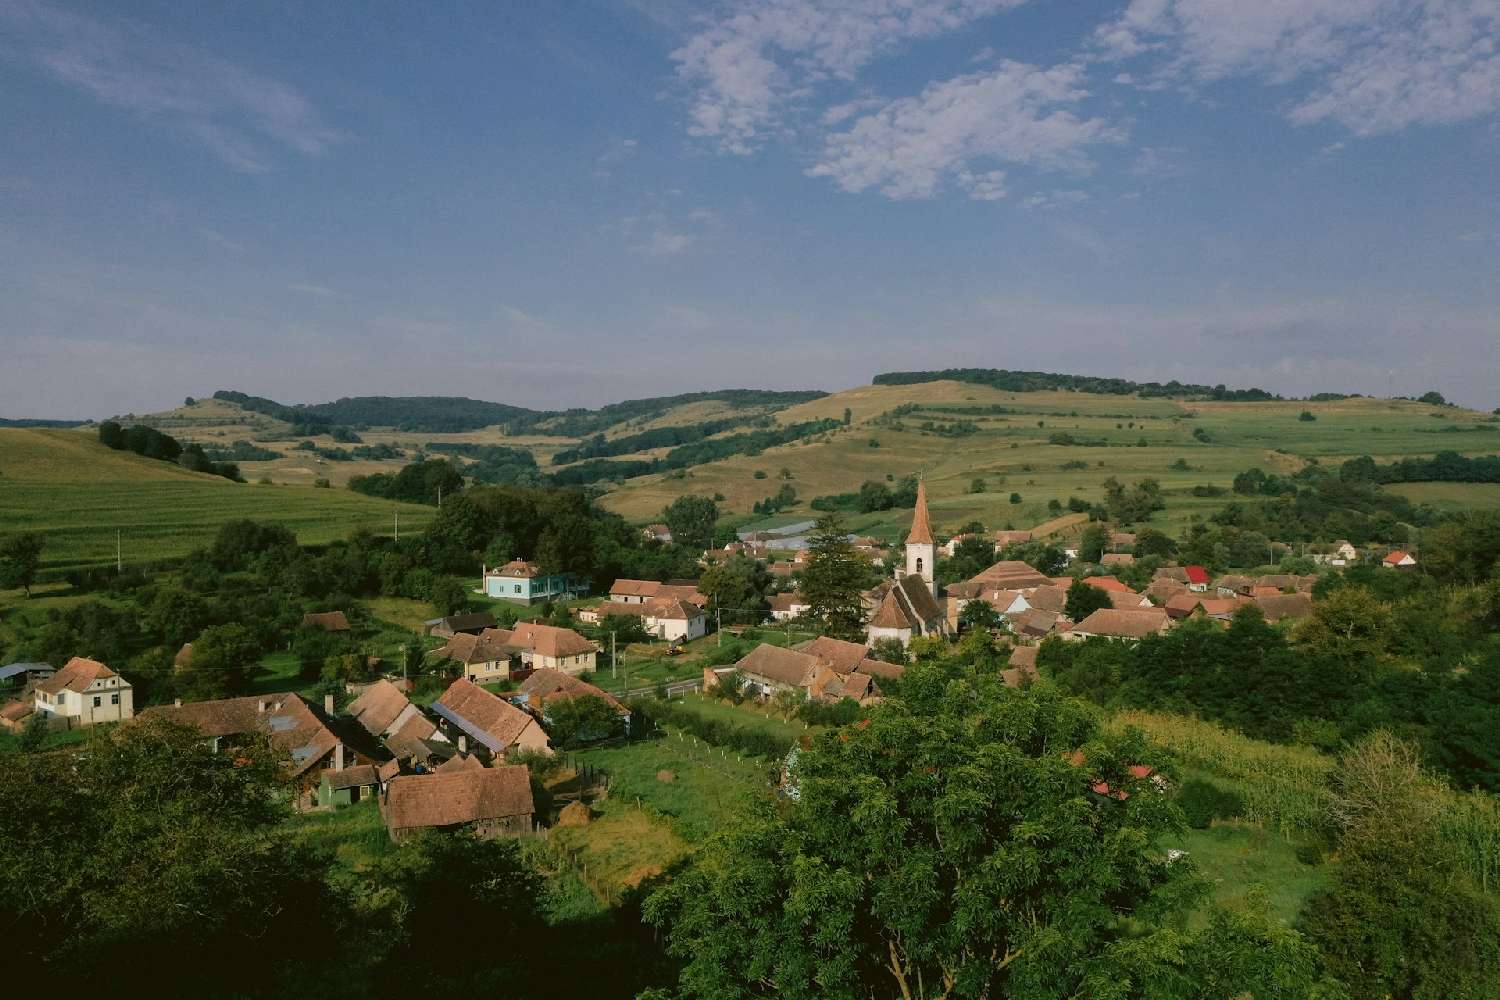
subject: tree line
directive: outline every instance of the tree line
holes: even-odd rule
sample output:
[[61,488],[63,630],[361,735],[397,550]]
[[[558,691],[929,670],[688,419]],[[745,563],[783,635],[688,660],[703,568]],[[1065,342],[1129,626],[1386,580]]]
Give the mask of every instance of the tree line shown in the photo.
[[244,482],[237,464],[233,462],[213,462],[200,444],[192,443],[184,446],[173,437],[153,428],[140,424],[124,427],[116,421],[104,421],[98,427],[98,441],[113,450],[128,451],[149,458],[175,463],[191,471],[207,473],[239,482]]

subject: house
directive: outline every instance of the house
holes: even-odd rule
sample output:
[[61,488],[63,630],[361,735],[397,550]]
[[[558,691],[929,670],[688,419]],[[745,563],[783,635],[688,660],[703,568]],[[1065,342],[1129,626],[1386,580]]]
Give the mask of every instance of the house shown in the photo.
[[1230,620],[1238,609],[1245,601],[1241,598],[1210,597],[1188,591],[1183,591],[1172,596],[1165,604],[1163,608],[1169,617],[1175,620],[1184,619],[1197,615],[1225,621]]
[[952,558],[963,541],[978,537],[972,533],[963,533],[952,537],[938,549],[946,556]]
[[1269,574],[1257,578],[1252,585],[1252,594],[1257,589],[1264,589],[1276,592],[1293,592],[1298,589],[1299,577],[1291,574]]
[[1186,584],[1171,578],[1163,577],[1152,580],[1145,592],[1155,606],[1164,606],[1170,598],[1177,594],[1190,592],[1191,588]]
[[450,638],[458,634],[471,634],[476,635],[487,629],[495,628],[498,624],[494,615],[488,612],[474,612],[436,619],[425,622],[428,634],[435,637]]
[[321,716],[298,694],[285,692],[147,708],[141,718],[160,718],[198,728],[215,751],[234,749],[244,737],[257,733],[268,735],[272,746],[289,758],[288,773],[298,791],[298,806],[314,806],[324,771],[340,771],[358,764],[383,764],[385,759],[348,746],[330,726],[332,695],[328,696]]
[[1132,554],[1111,552],[1102,554],[1100,562],[1100,565],[1104,567],[1122,567],[1134,565],[1135,558]]
[[24,730],[35,713],[34,701],[19,700],[10,702],[0,707],[0,728],[14,732],[19,732]]
[[1248,595],[1250,589],[1254,583],[1247,577],[1239,575],[1225,575],[1220,577],[1215,581],[1214,586],[1221,596],[1232,597],[1241,594]]
[[432,651],[429,655],[441,659],[449,659],[461,665],[466,678],[477,683],[501,682],[507,680],[522,667],[521,649],[510,641],[511,633],[506,630],[491,628],[476,635],[460,632],[451,637],[445,645]]
[[1390,553],[1383,558],[1381,564],[1384,568],[1401,569],[1413,569],[1417,564],[1415,557],[1401,550],[1397,550]]
[[621,604],[646,604],[659,599],[679,599],[688,601],[701,609],[707,606],[709,599],[698,590],[697,581],[690,580],[662,582],[646,580],[617,579],[611,587],[609,594],[609,602]]
[[574,584],[568,574],[544,574],[536,564],[519,559],[514,559],[499,567],[482,567],[481,592],[490,597],[528,605],[535,603],[570,598],[582,589]]
[[43,713],[52,722],[60,722],[70,728],[126,720],[134,717],[132,685],[101,662],[81,657],[72,657],[64,667],[34,685],[33,711]]
[[346,614],[341,611],[329,611],[331,612],[312,613],[304,614],[301,621],[301,627],[316,629],[328,632],[348,632],[350,627]]
[[1002,549],[1006,546],[1014,544],[1023,544],[1033,541],[1033,533],[1028,530],[1000,530],[993,533],[993,540],[997,548]]
[[1033,608],[1007,618],[1011,629],[1016,635],[1030,639],[1039,639],[1054,633],[1066,620],[1060,613],[1038,608]]
[[474,770],[466,769],[441,774],[396,776],[388,782],[380,800],[381,813],[392,840],[399,841],[421,828],[448,831],[467,829],[482,839],[526,834],[532,831],[535,811],[528,768],[523,764]]
[[[964,583],[980,588],[987,586],[1010,589],[1026,589],[1032,587],[1051,585],[1054,581],[1023,561],[1015,560],[1000,560]],[[955,589],[950,587],[948,592],[952,593]]]
[[460,753],[467,752],[470,741],[494,757],[502,757],[518,751],[550,752],[546,733],[531,715],[466,679],[457,679],[431,706],[432,712],[439,717],[441,728],[450,741],[459,746]]
[[1108,592],[1130,594],[1137,594],[1134,590],[1124,583],[1114,577],[1102,576],[1092,576],[1083,578],[1083,583]]
[[788,621],[799,617],[807,612],[810,606],[800,594],[794,593],[774,594],[770,599],[770,610],[773,620],[780,621]]
[[1130,591],[1107,590],[1106,592],[1111,602],[1111,607],[1116,609],[1129,610],[1144,608],[1149,608],[1153,606],[1150,600],[1146,595]]
[[756,694],[764,698],[784,689],[807,689],[821,665],[819,658],[808,653],[762,643],[736,663],[736,668],[756,690]]
[[1018,646],[1011,649],[1008,667],[1000,671],[1003,683],[1008,687],[1018,687],[1036,680],[1038,676],[1036,663],[1039,646]]
[[821,664],[841,675],[866,674],[875,678],[899,678],[905,673],[905,667],[872,658],[869,646],[823,636],[800,644],[794,648],[798,651],[817,657]]
[[529,669],[550,668],[573,674],[595,671],[598,647],[592,642],[570,629],[530,622],[519,622],[503,641],[520,649],[523,664]]
[[0,667],[0,686],[23,686],[28,683],[45,679],[52,676],[56,673],[56,668],[49,664],[37,662],[17,662]]
[[645,526],[642,530],[643,537],[649,541],[655,541],[663,543],[670,543],[673,539],[672,534],[668,526],[663,523],[653,523]]
[[[593,685],[568,674],[549,669],[542,669],[533,672],[520,686],[518,694],[512,701],[529,711],[545,724],[549,723],[548,707],[569,699],[581,697],[595,697],[610,705],[621,720],[625,733],[630,731],[631,711],[614,696]],[[611,734],[601,732],[600,738]]]
[[383,679],[366,686],[346,708],[346,713],[370,735],[382,742],[395,758],[424,760],[434,753],[429,743],[447,741],[437,728],[406,695],[391,681]]
[[364,798],[375,794],[380,784],[376,766],[363,764],[336,771],[331,770],[323,771],[319,781],[317,800],[319,806],[336,808],[358,803]]
[[1275,622],[1290,619],[1298,619],[1311,615],[1313,602],[1310,594],[1299,592],[1298,593],[1269,595],[1252,598],[1253,603],[1259,607],[1266,621]]
[[596,624],[611,616],[640,618],[643,629],[652,636],[675,642],[690,641],[706,634],[706,615],[701,608],[680,598],[656,598],[644,603],[625,603],[610,601],[588,608],[579,608],[576,615],[580,621]]
[[1029,608],[1061,614],[1065,611],[1067,596],[1066,588],[1049,584],[1050,585],[1036,587],[1024,592]]
[[1194,564],[1184,568],[1188,587],[1195,592],[1206,592],[1210,582],[1210,577],[1205,567]]
[[1119,641],[1135,642],[1149,635],[1165,633],[1169,626],[1169,619],[1165,610],[1157,608],[1136,610],[1101,609],[1093,612],[1062,635],[1069,640],[1080,640],[1092,637],[1101,637]]
[[1109,549],[1113,552],[1120,553],[1132,550],[1136,543],[1136,534],[1127,532],[1113,532],[1110,537]]
[[433,769],[434,774],[448,774],[484,770],[485,765],[476,755],[466,755],[458,754],[443,762]]

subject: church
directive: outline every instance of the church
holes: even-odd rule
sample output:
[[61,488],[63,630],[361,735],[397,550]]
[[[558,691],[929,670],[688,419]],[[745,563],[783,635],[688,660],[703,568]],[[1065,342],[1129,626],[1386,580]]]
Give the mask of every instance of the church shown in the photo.
[[896,639],[906,646],[914,636],[947,635],[949,630],[946,618],[937,600],[935,577],[937,546],[932,532],[923,482],[919,482],[912,526],[905,543],[904,568],[897,568],[894,580],[881,585],[876,591],[878,604],[868,626],[868,640],[871,644],[880,639]]

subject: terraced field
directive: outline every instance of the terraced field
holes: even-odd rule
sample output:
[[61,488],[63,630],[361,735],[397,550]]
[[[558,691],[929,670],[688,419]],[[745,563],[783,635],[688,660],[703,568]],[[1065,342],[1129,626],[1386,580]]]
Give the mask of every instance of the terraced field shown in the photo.
[[0,534],[16,531],[39,531],[45,534],[44,577],[54,577],[69,569],[114,564],[117,532],[126,562],[141,562],[181,556],[210,542],[220,526],[232,519],[249,518],[284,525],[306,543],[328,543],[363,527],[381,533],[392,531],[398,510],[403,529],[418,530],[432,518],[430,507],[395,503],[335,489],[231,483],[223,478],[189,472],[172,464],[104,448],[93,439],[93,430],[0,429]]

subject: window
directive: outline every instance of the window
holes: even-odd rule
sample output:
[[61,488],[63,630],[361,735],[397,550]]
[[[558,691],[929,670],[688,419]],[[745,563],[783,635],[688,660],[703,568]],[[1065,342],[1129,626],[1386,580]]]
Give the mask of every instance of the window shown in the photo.
[[518,584],[514,586],[514,593],[519,594],[522,592],[522,587]]
[[919,576],[923,571],[923,561],[919,556],[915,561],[915,571]]
[[114,705],[119,705],[120,701],[120,697],[118,693],[116,693],[111,695],[111,703]]
[[102,702],[102,697],[97,695],[93,697],[93,707],[97,708],[101,706]]

